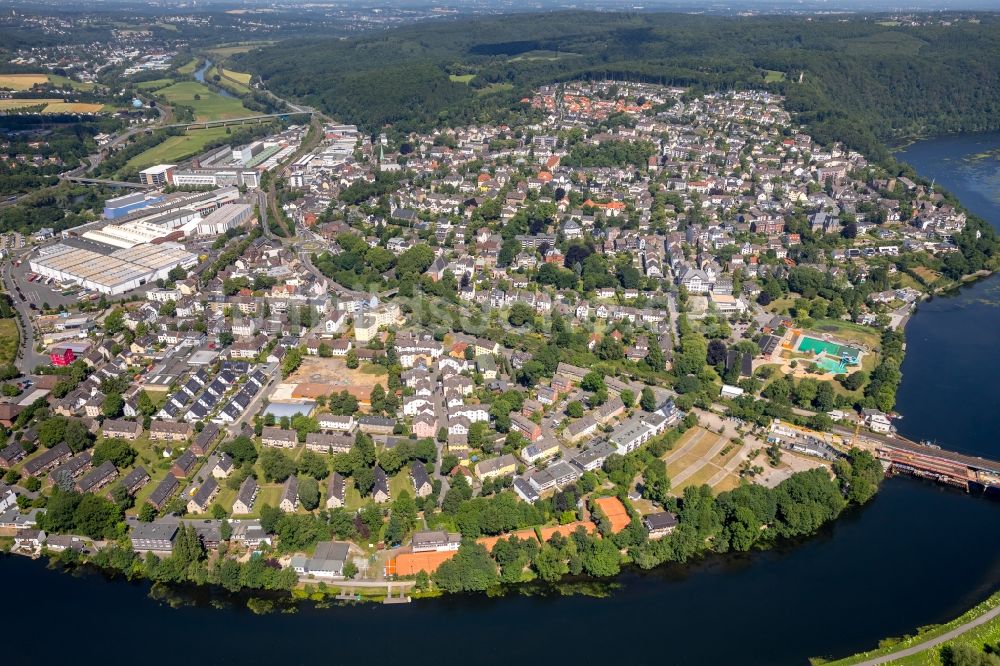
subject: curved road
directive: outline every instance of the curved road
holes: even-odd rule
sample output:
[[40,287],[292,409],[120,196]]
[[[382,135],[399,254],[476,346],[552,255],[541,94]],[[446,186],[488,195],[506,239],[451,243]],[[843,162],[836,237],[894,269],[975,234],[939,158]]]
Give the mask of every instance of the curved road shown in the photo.
[[905,649],[858,663],[854,666],[875,666],[890,663],[899,659],[914,655],[940,645],[990,621],[1000,615],[1000,605],[982,615],[940,635]]

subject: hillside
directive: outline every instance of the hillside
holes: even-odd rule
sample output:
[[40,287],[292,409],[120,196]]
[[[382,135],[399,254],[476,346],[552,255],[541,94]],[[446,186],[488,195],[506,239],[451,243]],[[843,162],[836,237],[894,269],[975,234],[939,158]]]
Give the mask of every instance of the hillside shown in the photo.
[[764,86],[787,95],[790,107],[819,139],[839,138],[872,155],[885,155],[883,146],[920,133],[988,130],[1000,127],[1000,20],[992,14],[977,22],[961,20],[948,25],[907,28],[857,18],[795,17],[733,18],[662,14],[561,12],[517,15],[414,26],[346,40],[326,39],[294,40],[234,57],[239,70],[259,73],[276,94],[296,97],[321,107],[336,117],[374,129],[390,123],[399,130],[424,129],[436,123],[456,124],[502,118],[530,86],[555,80],[610,76],[707,89]]

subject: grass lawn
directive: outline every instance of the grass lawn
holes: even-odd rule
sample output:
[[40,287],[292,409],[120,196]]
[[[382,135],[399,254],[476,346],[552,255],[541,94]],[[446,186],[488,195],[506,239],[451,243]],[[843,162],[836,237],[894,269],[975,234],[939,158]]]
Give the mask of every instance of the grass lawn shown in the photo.
[[19,342],[18,341],[19,337],[17,325],[15,319],[0,319],[0,364],[10,364],[14,362]]
[[780,82],[785,80],[786,76],[784,72],[773,70],[764,70],[765,74],[764,82],[769,83]]
[[767,307],[768,310],[776,314],[788,314],[791,308],[792,308],[797,297],[791,295],[790,297],[777,299],[773,300]]
[[218,127],[206,129],[190,130],[184,135],[168,137],[165,141],[134,157],[126,163],[126,168],[132,167],[140,169],[163,163],[174,163],[198,154],[211,142],[226,136],[226,128]]
[[881,336],[875,329],[843,320],[824,319],[815,321],[811,329],[820,332],[829,333],[834,336],[866,345],[871,349],[876,349],[880,346]]
[[240,72],[223,68],[219,68],[222,76],[233,80],[245,86],[249,85],[252,75],[249,73]]
[[465,74],[463,75],[449,75],[449,78],[452,82],[468,84],[475,78],[475,74]]
[[157,90],[174,84],[174,80],[169,78],[162,78],[138,83],[136,86],[139,90],[150,91]]
[[275,43],[272,41],[262,41],[258,42],[250,42],[217,47],[210,50],[210,52],[219,56],[228,56],[247,52],[256,48],[265,46]]
[[177,69],[178,73],[183,74],[193,74],[196,70],[199,63],[199,58],[194,58],[186,64],[182,66]]
[[409,476],[409,467],[404,465],[404,468],[394,476],[389,479],[389,483],[391,498],[393,501],[399,496],[402,491],[408,492],[411,498],[415,497],[414,488]]
[[[355,511],[361,508],[365,502],[352,479],[345,479],[345,507],[350,510]],[[323,496],[322,501],[325,503],[327,497]]]
[[[241,117],[249,113],[239,100],[225,97],[213,91],[203,84],[193,81],[183,81],[159,90],[158,94],[172,104],[178,104],[193,107],[197,121],[216,120]],[[196,94],[200,99],[195,99]]]
[[97,84],[90,82],[81,82],[65,77],[53,74],[48,74],[48,80],[54,85],[67,87],[81,91],[93,91]]

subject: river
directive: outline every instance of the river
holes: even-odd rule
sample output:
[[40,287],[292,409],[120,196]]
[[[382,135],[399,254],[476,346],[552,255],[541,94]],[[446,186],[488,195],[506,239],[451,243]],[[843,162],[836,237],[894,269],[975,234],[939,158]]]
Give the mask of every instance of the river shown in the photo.
[[[206,59],[198,70],[194,72],[195,80],[206,84],[205,77],[207,70],[211,68],[213,64],[212,61]],[[237,99],[236,95],[232,94],[221,85],[215,85],[213,90],[222,96]]]
[[[98,574],[69,576],[46,569],[44,563],[11,557],[0,558],[0,591],[18,617],[61,617],[57,623],[21,627],[24,639],[4,641],[4,663],[21,665],[91,654],[106,641],[114,647],[100,651],[102,663],[172,664],[184,656],[213,663],[353,663],[374,659],[433,665],[465,659],[480,665],[536,660],[572,663],[802,665],[812,656],[839,657],[873,646],[882,638],[953,618],[1000,587],[1000,504],[913,479],[889,479],[873,503],[848,513],[815,537],[768,552],[709,559],[698,564],[623,575],[608,597],[562,596],[452,597],[404,605],[319,608],[304,606],[297,613],[256,616],[238,604],[219,610],[207,598],[192,597],[192,605],[175,609],[149,598],[148,583],[107,582]],[[1000,326],[996,277],[920,306],[908,327],[909,346],[900,393],[901,429],[909,437],[936,439],[945,447],[1000,457],[996,389],[1000,360],[993,347]],[[1000,200],[987,179],[1000,175],[996,160],[963,161],[961,157],[1000,145],[1000,135],[938,139],[911,146],[901,157],[960,196],[969,208],[996,224],[1000,223]],[[43,631],[59,632],[55,644],[40,637]]]

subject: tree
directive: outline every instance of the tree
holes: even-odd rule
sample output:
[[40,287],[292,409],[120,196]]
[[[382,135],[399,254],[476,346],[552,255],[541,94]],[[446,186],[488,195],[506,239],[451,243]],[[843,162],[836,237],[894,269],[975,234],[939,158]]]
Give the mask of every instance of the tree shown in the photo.
[[326,458],[316,452],[307,450],[302,453],[297,464],[297,469],[300,474],[304,474],[316,480],[326,478],[330,473]]
[[457,474],[453,479],[442,503],[442,510],[448,514],[456,514],[463,501],[472,498],[472,490],[465,476],[461,474]]
[[93,440],[93,436],[81,420],[74,419],[68,421],[65,428],[64,435],[64,440],[74,453],[78,453],[89,447]]
[[655,395],[650,387],[644,387],[641,392],[640,403],[641,408],[645,411],[650,412],[654,411],[657,407]]
[[581,388],[587,391],[594,392],[598,391],[606,387],[603,375],[595,371],[591,371],[586,374],[581,382]]
[[357,352],[354,348],[347,351],[346,358],[346,364],[347,368],[351,369],[355,369],[359,367],[359,362]]
[[152,504],[145,502],[140,509],[138,516],[139,520],[143,522],[151,522],[157,517],[157,512],[155,508]]
[[570,571],[563,555],[551,545],[545,544],[538,551],[532,562],[532,566],[541,580],[552,583],[556,582]]
[[242,465],[246,463],[252,464],[256,462],[258,454],[252,440],[247,435],[241,435],[226,442],[221,447],[221,451],[229,455],[237,465]]
[[584,409],[582,404],[578,401],[572,401],[567,404],[565,411],[567,415],[573,418],[578,418],[582,417],[584,413]]
[[320,502],[320,495],[319,486],[316,478],[309,476],[300,476],[298,479],[298,494],[299,500],[307,511],[311,511],[317,508]]
[[92,459],[92,465],[96,467],[105,461],[109,460],[119,469],[125,468],[131,466],[137,456],[137,452],[127,441],[118,438],[104,439],[94,447]]
[[474,542],[463,542],[455,556],[441,564],[433,575],[434,582],[443,590],[447,592],[482,591],[498,584],[498,574],[496,565],[483,546]]
[[517,302],[512,305],[508,318],[509,323],[513,326],[520,327],[533,320],[535,316],[535,310],[525,303]]
[[125,405],[125,400],[117,393],[110,393],[104,397],[104,402],[101,403],[101,412],[110,419],[116,418],[121,415],[122,409]]
[[64,440],[67,419],[61,416],[51,416],[41,422],[38,429],[39,441],[45,448],[50,448],[58,444]]
[[295,472],[295,464],[293,460],[283,452],[273,449],[267,449],[260,455],[260,466],[266,481],[271,482],[283,482]]
[[952,645],[946,645],[940,649],[941,662],[943,666],[1000,666],[1000,658],[995,654],[989,654],[981,650],[977,650],[974,646],[961,643],[957,643]]

